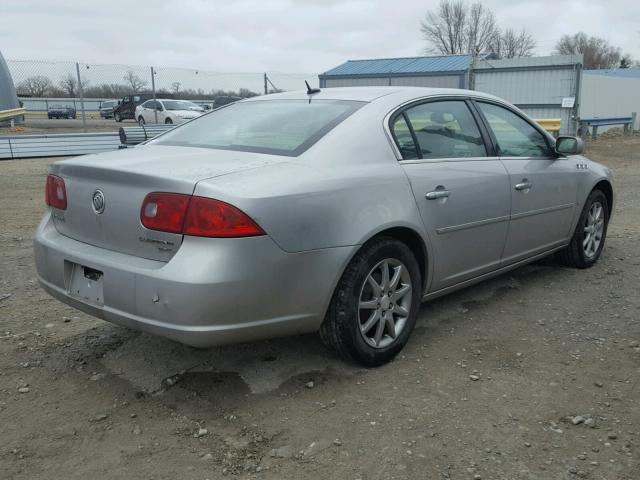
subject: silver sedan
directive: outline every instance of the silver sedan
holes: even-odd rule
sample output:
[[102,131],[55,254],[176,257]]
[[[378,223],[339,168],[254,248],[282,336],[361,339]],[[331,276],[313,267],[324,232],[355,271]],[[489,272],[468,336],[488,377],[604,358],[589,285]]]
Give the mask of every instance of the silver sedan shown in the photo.
[[499,98],[473,91],[417,88],[371,87],[288,93],[253,98],[220,108],[132,149],[54,162],[46,184],[47,210],[35,236],[35,255],[39,281],[49,293],[72,306],[113,323],[158,334],[198,347],[315,331],[342,356],[366,365],[379,365],[393,358],[404,347],[416,322],[420,303],[555,253],[563,263],[579,268],[591,267],[601,255],[614,200],[611,172],[581,155],[582,141],[571,136],[554,139],[518,109]]

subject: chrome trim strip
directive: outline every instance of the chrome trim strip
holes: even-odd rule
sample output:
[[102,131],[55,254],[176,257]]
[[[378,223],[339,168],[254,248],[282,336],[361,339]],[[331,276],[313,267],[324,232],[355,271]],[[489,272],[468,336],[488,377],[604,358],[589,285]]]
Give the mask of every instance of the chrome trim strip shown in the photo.
[[437,234],[443,234],[468,229],[491,224],[523,218],[527,217],[571,208],[577,205],[575,202],[571,204],[567,204],[545,208],[527,212],[525,212],[509,216],[504,216],[481,220],[452,226],[437,228],[436,231]]
[[443,234],[481,226],[497,223],[508,221],[511,218],[507,215],[508,216],[504,216],[481,220],[453,226],[437,228],[436,231],[437,234]]
[[458,162],[481,161],[498,161],[501,159],[498,157],[494,157],[487,156],[483,157],[455,157],[443,158],[421,159],[401,160],[397,161],[402,165],[421,164],[443,163],[452,162]]
[[550,213],[556,211],[572,208],[578,204],[576,203],[570,203],[572,204],[567,204],[540,209],[511,215],[511,220],[514,220],[527,217],[546,213]]

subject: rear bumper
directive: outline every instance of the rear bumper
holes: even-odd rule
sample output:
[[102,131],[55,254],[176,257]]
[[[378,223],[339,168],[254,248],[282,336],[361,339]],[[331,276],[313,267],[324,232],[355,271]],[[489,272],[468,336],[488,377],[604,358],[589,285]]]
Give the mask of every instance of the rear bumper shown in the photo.
[[[355,247],[342,247],[292,254],[284,252],[268,236],[237,239],[185,238],[179,250],[169,262],[165,263],[111,251],[73,240],[58,233],[48,212],[39,227],[34,240],[34,251],[39,281],[45,290],[58,299],[74,307],[110,322],[164,336],[189,345],[201,347],[309,332],[319,328],[336,283]],[[71,295],[69,291],[71,262],[103,272],[103,305],[89,303]]]

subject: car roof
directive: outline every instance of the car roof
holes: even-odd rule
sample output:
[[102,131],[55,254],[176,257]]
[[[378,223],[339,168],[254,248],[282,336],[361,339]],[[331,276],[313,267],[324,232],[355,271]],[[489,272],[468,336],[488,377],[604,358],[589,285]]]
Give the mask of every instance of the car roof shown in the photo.
[[[372,102],[384,98],[385,101],[401,103],[417,98],[432,96],[462,96],[498,100],[502,100],[492,95],[476,91],[451,88],[407,87],[398,87],[391,86],[387,87],[342,87],[324,88],[311,96],[312,99],[357,101]],[[267,95],[267,96],[252,97],[243,101],[274,100],[278,99],[295,100],[309,100],[309,96],[305,90]]]

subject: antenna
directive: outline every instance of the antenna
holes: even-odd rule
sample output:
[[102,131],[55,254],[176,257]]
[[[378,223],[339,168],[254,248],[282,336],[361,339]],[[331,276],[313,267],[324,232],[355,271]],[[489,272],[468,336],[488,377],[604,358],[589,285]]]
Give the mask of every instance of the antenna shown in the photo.
[[317,93],[319,93],[322,91],[318,88],[311,88],[308,82],[305,79],[305,83],[307,88],[307,94],[310,95]]

